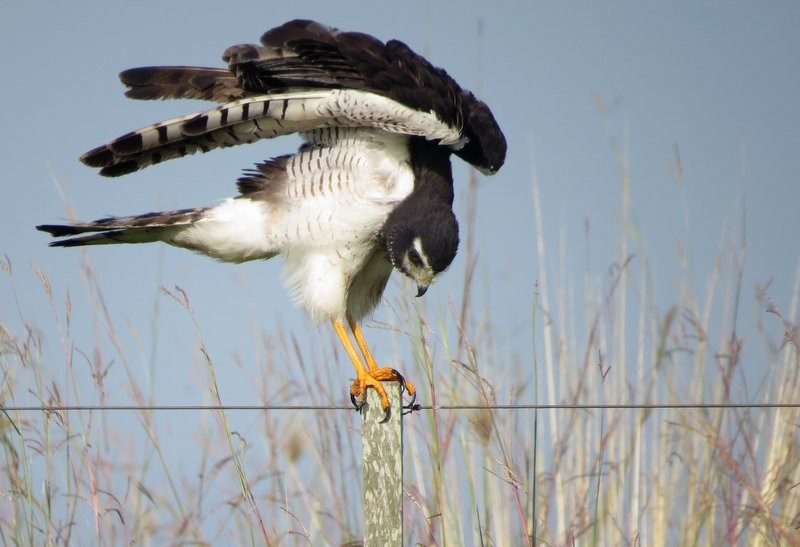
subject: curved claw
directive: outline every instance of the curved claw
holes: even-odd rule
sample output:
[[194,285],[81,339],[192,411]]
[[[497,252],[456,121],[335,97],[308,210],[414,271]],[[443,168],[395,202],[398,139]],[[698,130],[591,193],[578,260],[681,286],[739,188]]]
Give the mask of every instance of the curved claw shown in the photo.
[[404,410],[403,415],[408,414],[416,410],[420,410],[422,405],[416,404],[417,394],[415,387],[411,383],[407,382],[402,374],[395,369],[392,369],[395,374],[400,385],[401,394],[401,398],[406,391],[411,395],[411,400],[409,403],[402,405]]
[[381,405],[384,412],[384,418],[379,422],[383,423],[389,420],[390,414],[390,407],[389,400],[383,387],[380,382],[389,381],[398,382],[401,390],[401,400],[403,392],[407,392],[411,397],[410,403],[401,406],[405,409],[411,411],[419,409],[419,405],[415,405],[416,397],[416,389],[413,384],[407,381],[400,372],[392,368],[382,368],[373,370],[356,379],[351,386],[350,391],[350,400],[356,411],[361,411],[364,407],[366,403],[366,391],[370,388],[375,389],[381,397]]
[[400,391],[401,397],[406,390],[406,382],[404,377],[397,369],[391,368],[391,370],[395,376],[395,380],[399,383],[400,387]]
[[[355,411],[361,412],[365,405],[367,401],[359,401],[355,395],[351,393],[350,395],[350,399]],[[383,418],[378,423],[386,423],[390,419],[391,415],[391,406],[383,408],[384,414]]]

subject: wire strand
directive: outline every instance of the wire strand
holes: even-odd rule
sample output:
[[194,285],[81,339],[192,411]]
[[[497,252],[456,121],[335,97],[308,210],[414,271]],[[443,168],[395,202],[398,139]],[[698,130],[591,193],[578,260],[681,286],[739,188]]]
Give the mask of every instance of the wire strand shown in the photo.
[[[492,405],[464,404],[420,405],[414,410],[438,411],[453,410],[511,410],[515,411],[534,410],[655,410],[730,409],[763,409],[800,408],[800,403],[641,403],[597,404],[560,403],[556,404],[496,404]],[[327,411],[354,410],[352,405],[254,405],[40,405],[0,406],[1,412],[27,412],[32,411],[55,412],[91,411],[224,411]]]

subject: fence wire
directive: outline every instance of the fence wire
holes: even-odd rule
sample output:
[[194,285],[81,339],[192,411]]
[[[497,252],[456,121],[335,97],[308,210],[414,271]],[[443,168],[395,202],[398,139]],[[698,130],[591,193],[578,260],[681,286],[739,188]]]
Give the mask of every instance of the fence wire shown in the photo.
[[[477,410],[510,410],[514,411],[537,410],[628,410],[711,409],[767,409],[800,408],[800,403],[622,403],[618,404],[610,403],[587,404],[573,403],[558,403],[554,404],[495,404],[491,405],[465,404],[416,405],[414,411]],[[36,405],[0,406],[1,412],[27,412],[31,411],[54,412],[95,411],[209,411],[354,411],[353,405],[253,405]]]

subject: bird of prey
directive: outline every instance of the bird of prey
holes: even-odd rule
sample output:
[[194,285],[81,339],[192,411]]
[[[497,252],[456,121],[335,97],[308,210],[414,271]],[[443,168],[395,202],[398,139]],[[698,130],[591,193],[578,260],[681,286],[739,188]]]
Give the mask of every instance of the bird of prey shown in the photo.
[[[383,42],[367,34],[341,31],[312,21],[294,20],[264,33],[260,45],[245,44],[229,47],[222,56],[228,68],[169,66],[133,68],[119,74],[132,99],[200,99],[219,103],[211,109],[156,123],[124,135],[84,154],[80,161],[114,178],[170,159],[294,133],[304,140],[298,151],[256,164],[237,180],[239,195],[214,206],[100,219],[93,222],[36,226],[56,237],[68,237],[50,244],[63,247],[104,244],[162,242],[198,252],[222,261],[239,262],[283,256],[285,282],[295,302],[309,312],[315,321],[330,321],[357,373],[349,395],[357,409],[364,403],[367,387],[377,390],[384,411],[389,413],[389,402],[381,380],[399,381],[411,396],[416,389],[394,369],[379,367],[363,336],[359,322],[377,306],[394,268],[416,283],[418,297],[452,263],[458,249],[458,224],[452,208],[454,192],[450,158],[454,154],[488,175],[497,171],[504,163],[507,142],[488,106],[399,40]],[[356,345],[351,340],[344,323],[348,323]]]

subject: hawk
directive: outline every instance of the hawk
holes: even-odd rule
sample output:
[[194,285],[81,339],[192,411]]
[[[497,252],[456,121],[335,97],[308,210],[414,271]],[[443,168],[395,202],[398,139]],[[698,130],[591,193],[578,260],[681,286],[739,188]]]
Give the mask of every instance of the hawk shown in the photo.
[[[452,263],[458,249],[458,223],[452,208],[454,193],[450,156],[454,154],[488,175],[504,165],[506,141],[488,106],[399,40],[383,42],[367,34],[341,31],[312,21],[294,20],[264,33],[260,45],[246,44],[229,47],[222,56],[228,68],[173,66],[133,68],[119,74],[132,99],[198,99],[219,103],[211,109],[156,123],[121,136],[84,154],[80,161],[111,178],[174,158],[298,132],[303,141],[298,151],[256,164],[237,180],[239,195],[214,206],[100,219],[85,223],[41,225],[36,228],[61,239],[50,244],[59,247],[108,244],[161,242],[195,251],[219,260],[236,263],[283,256],[285,282],[295,302],[318,322],[330,320],[357,374],[349,395],[357,409],[364,403],[367,387],[377,390],[384,411],[389,413],[389,401],[381,381],[398,381],[414,397],[416,388],[393,369],[379,367],[365,340],[359,322],[376,308],[394,268],[417,284],[417,296],[423,295],[432,281]],[[356,346],[345,328],[348,324]]]

